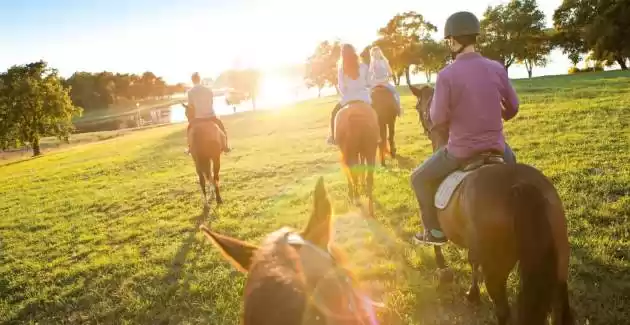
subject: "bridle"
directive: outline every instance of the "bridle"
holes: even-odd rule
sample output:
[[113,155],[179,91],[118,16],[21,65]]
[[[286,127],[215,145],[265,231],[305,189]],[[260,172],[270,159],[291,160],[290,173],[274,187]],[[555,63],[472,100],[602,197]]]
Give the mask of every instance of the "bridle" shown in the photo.
[[[314,279],[313,288],[317,289],[319,283],[325,280],[329,280],[334,277],[336,283],[340,288],[348,303],[347,310],[351,317],[343,315],[336,314],[323,304],[318,304],[316,294],[313,295],[311,303],[326,320],[323,324],[331,325],[355,320],[362,325],[373,325],[377,324],[374,307],[380,305],[372,300],[366,295],[354,288],[352,279],[347,271],[338,265],[336,260],[329,247],[325,250],[306,240],[300,234],[293,232],[288,232],[285,236],[287,244],[293,247],[298,253],[302,262],[307,278]],[[367,321],[360,314],[363,310],[367,315]],[[321,317],[317,316],[316,319],[322,321]]]

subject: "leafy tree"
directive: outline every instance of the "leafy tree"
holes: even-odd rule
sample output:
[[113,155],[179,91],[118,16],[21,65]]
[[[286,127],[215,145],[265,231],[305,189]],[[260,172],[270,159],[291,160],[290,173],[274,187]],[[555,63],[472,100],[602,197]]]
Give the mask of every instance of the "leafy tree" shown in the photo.
[[171,87],[160,77],[151,72],[146,72],[141,75],[113,73],[105,71],[96,73],[84,72],[75,72],[71,77],[64,81],[65,86],[71,88],[71,97],[74,104],[88,110],[107,108],[112,104],[116,103],[120,104],[121,100],[129,102],[153,98],[161,98],[172,95],[177,92],[183,92],[186,88],[178,87]]
[[449,62],[450,50],[445,42],[437,42],[431,39],[423,41],[419,49],[418,56],[421,64],[416,66],[415,72],[424,72],[426,77],[427,83],[430,83],[432,74],[440,71]]
[[592,56],[597,60],[609,63],[616,62],[624,70],[628,70],[627,60],[630,56],[630,6],[630,1],[598,0],[564,0],[560,7],[555,11],[553,16],[554,26],[558,33],[555,44],[561,46],[573,62],[582,54],[592,51]]
[[395,15],[385,26],[378,31],[380,38],[376,41],[374,45],[378,45],[389,59],[392,70],[396,76],[395,82],[398,86],[400,82],[400,76],[404,73],[408,84],[411,84],[409,74],[411,65],[417,65],[421,63],[417,55],[421,46],[421,42],[431,39],[431,34],[437,31],[437,27],[424,19],[422,15],[413,11],[407,12]]
[[320,97],[322,89],[327,86],[337,86],[337,68],[336,64],[339,59],[340,53],[340,45],[339,41],[330,42],[328,41],[324,41],[319,43],[313,54],[308,58],[304,78],[307,88],[318,87],[318,97]]
[[538,58],[544,54],[536,51],[546,51],[545,47],[541,46],[537,47],[528,45],[531,41],[545,38],[545,15],[538,7],[536,0],[513,0],[506,4],[501,4],[494,7],[489,6],[484,13],[481,23],[481,34],[479,40],[479,49],[485,56],[498,61],[503,64],[507,71],[514,62],[527,60],[531,63],[537,62],[542,63]]
[[46,136],[55,136],[66,140],[73,127],[71,120],[73,116],[80,115],[82,110],[73,105],[67,88],[65,88],[56,70],[49,68],[47,62],[39,61],[30,64],[13,66],[0,75],[0,114],[2,118],[0,124],[0,144],[4,150],[10,146],[28,143],[32,146],[34,156],[41,155],[40,138]]
[[260,72],[254,69],[232,69],[224,72],[220,75],[215,84],[218,86],[224,86],[230,88],[231,90],[226,99],[228,103],[233,105],[238,104],[242,101],[251,99],[254,111],[256,108],[256,101],[258,94],[260,79]]
[[524,64],[528,73],[528,77],[532,79],[533,69],[536,66],[543,67],[547,65],[548,61],[548,56],[552,48],[552,31],[548,29],[545,33],[538,35],[529,35],[523,52],[518,59],[519,63]]

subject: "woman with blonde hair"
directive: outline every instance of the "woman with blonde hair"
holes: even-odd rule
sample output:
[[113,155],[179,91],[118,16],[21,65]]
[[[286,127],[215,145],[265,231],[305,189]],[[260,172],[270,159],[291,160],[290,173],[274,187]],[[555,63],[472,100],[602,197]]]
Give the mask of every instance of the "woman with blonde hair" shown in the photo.
[[390,81],[390,79],[393,73],[389,62],[382,52],[382,50],[377,46],[373,46],[370,50],[369,82],[372,88],[379,86],[382,86],[390,90],[396,99],[398,116],[400,116],[402,112],[402,108],[400,102],[400,97],[394,86]]

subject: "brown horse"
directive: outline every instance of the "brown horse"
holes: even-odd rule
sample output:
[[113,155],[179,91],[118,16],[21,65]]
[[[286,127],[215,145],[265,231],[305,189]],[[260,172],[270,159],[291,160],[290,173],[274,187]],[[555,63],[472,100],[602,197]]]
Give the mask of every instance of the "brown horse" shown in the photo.
[[226,144],[226,136],[215,123],[210,120],[199,120],[193,122],[188,135],[191,150],[190,150],[196,169],[202,194],[202,200],[205,214],[209,211],[209,204],[206,186],[206,181],[210,182],[213,186],[215,195],[216,203],[219,204],[223,203],[220,193],[219,178],[219,174],[221,167],[221,156]]
[[[570,251],[565,213],[560,197],[550,180],[535,168],[524,164],[507,164],[494,161],[487,155],[481,155],[462,165],[462,169],[470,172],[455,189],[446,205],[438,210],[438,218],[444,232],[453,243],[469,250],[468,255],[472,270],[472,284],[467,294],[469,301],[478,302],[480,298],[478,283],[480,276],[479,267],[481,267],[487,290],[495,305],[499,325],[507,324],[510,318],[506,287],[507,277],[519,260],[520,285],[516,325],[533,325],[546,324],[548,313],[553,311],[553,324],[574,324],[573,317],[568,298],[568,268]],[[434,151],[446,144],[449,135],[446,130],[432,129],[429,111],[434,89],[426,86],[421,88],[410,87],[417,100],[416,108],[425,131],[432,142]],[[440,269],[447,269],[440,246],[435,246],[437,264]]]
[[244,290],[244,304],[243,325],[313,325],[317,324],[342,325],[376,324],[371,300],[357,289],[357,282],[344,264],[341,254],[331,243],[331,206],[321,177],[316,186],[314,196],[314,209],[307,226],[301,233],[295,232],[288,228],[283,228],[267,236],[261,247],[245,243],[240,240],[221,235],[201,225],[201,230],[231,263],[242,272],[247,272],[248,276]]
[[335,120],[335,140],[341,151],[342,155],[342,163],[348,179],[349,193],[349,198],[354,201],[358,199],[361,193],[360,189],[361,183],[365,185],[365,192],[369,200],[369,204],[370,214],[373,214],[373,177],[377,148],[379,141],[379,131],[378,118],[375,111],[369,104],[359,101],[354,101],[337,113]]
[[392,158],[396,158],[396,148],[394,139],[395,135],[395,125],[397,117],[397,103],[395,97],[390,90],[383,86],[377,86],[373,88],[371,93],[372,105],[378,116],[381,143],[380,144],[380,151],[381,165],[385,167],[385,157],[387,150],[387,145],[389,141],[389,152]]

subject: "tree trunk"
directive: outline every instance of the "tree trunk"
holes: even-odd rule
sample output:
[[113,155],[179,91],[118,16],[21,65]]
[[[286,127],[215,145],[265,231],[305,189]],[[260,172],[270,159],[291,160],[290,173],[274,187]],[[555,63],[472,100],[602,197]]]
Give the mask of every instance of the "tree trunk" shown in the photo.
[[395,85],[397,86],[401,85],[400,84],[401,75],[397,74],[394,79]]
[[614,60],[620,65],[622,71],[623,70],[628,70],[628,66],[626,64],[626,59],[623,57],[618,57]]
[[41,155],[40,143],[39,138],[38,136],[33,136],[31,142],[32,147],[33,151],[33,156],[37,156]]
[[427,83],[431,83],[431,71],[425,71],[425,75],[426,77]]
[[410,69],[411,68],[407,67],[405,69],[405,75],[406,81],[408,86],[411,86],[410,75]]
[[321,92],[322,88],[320,87],[318,87],[318,98],[321,98]]
[[524,63],[525,66],[528,74],[528,78],[532,78],[534,62],[533,61],[525,60]]

